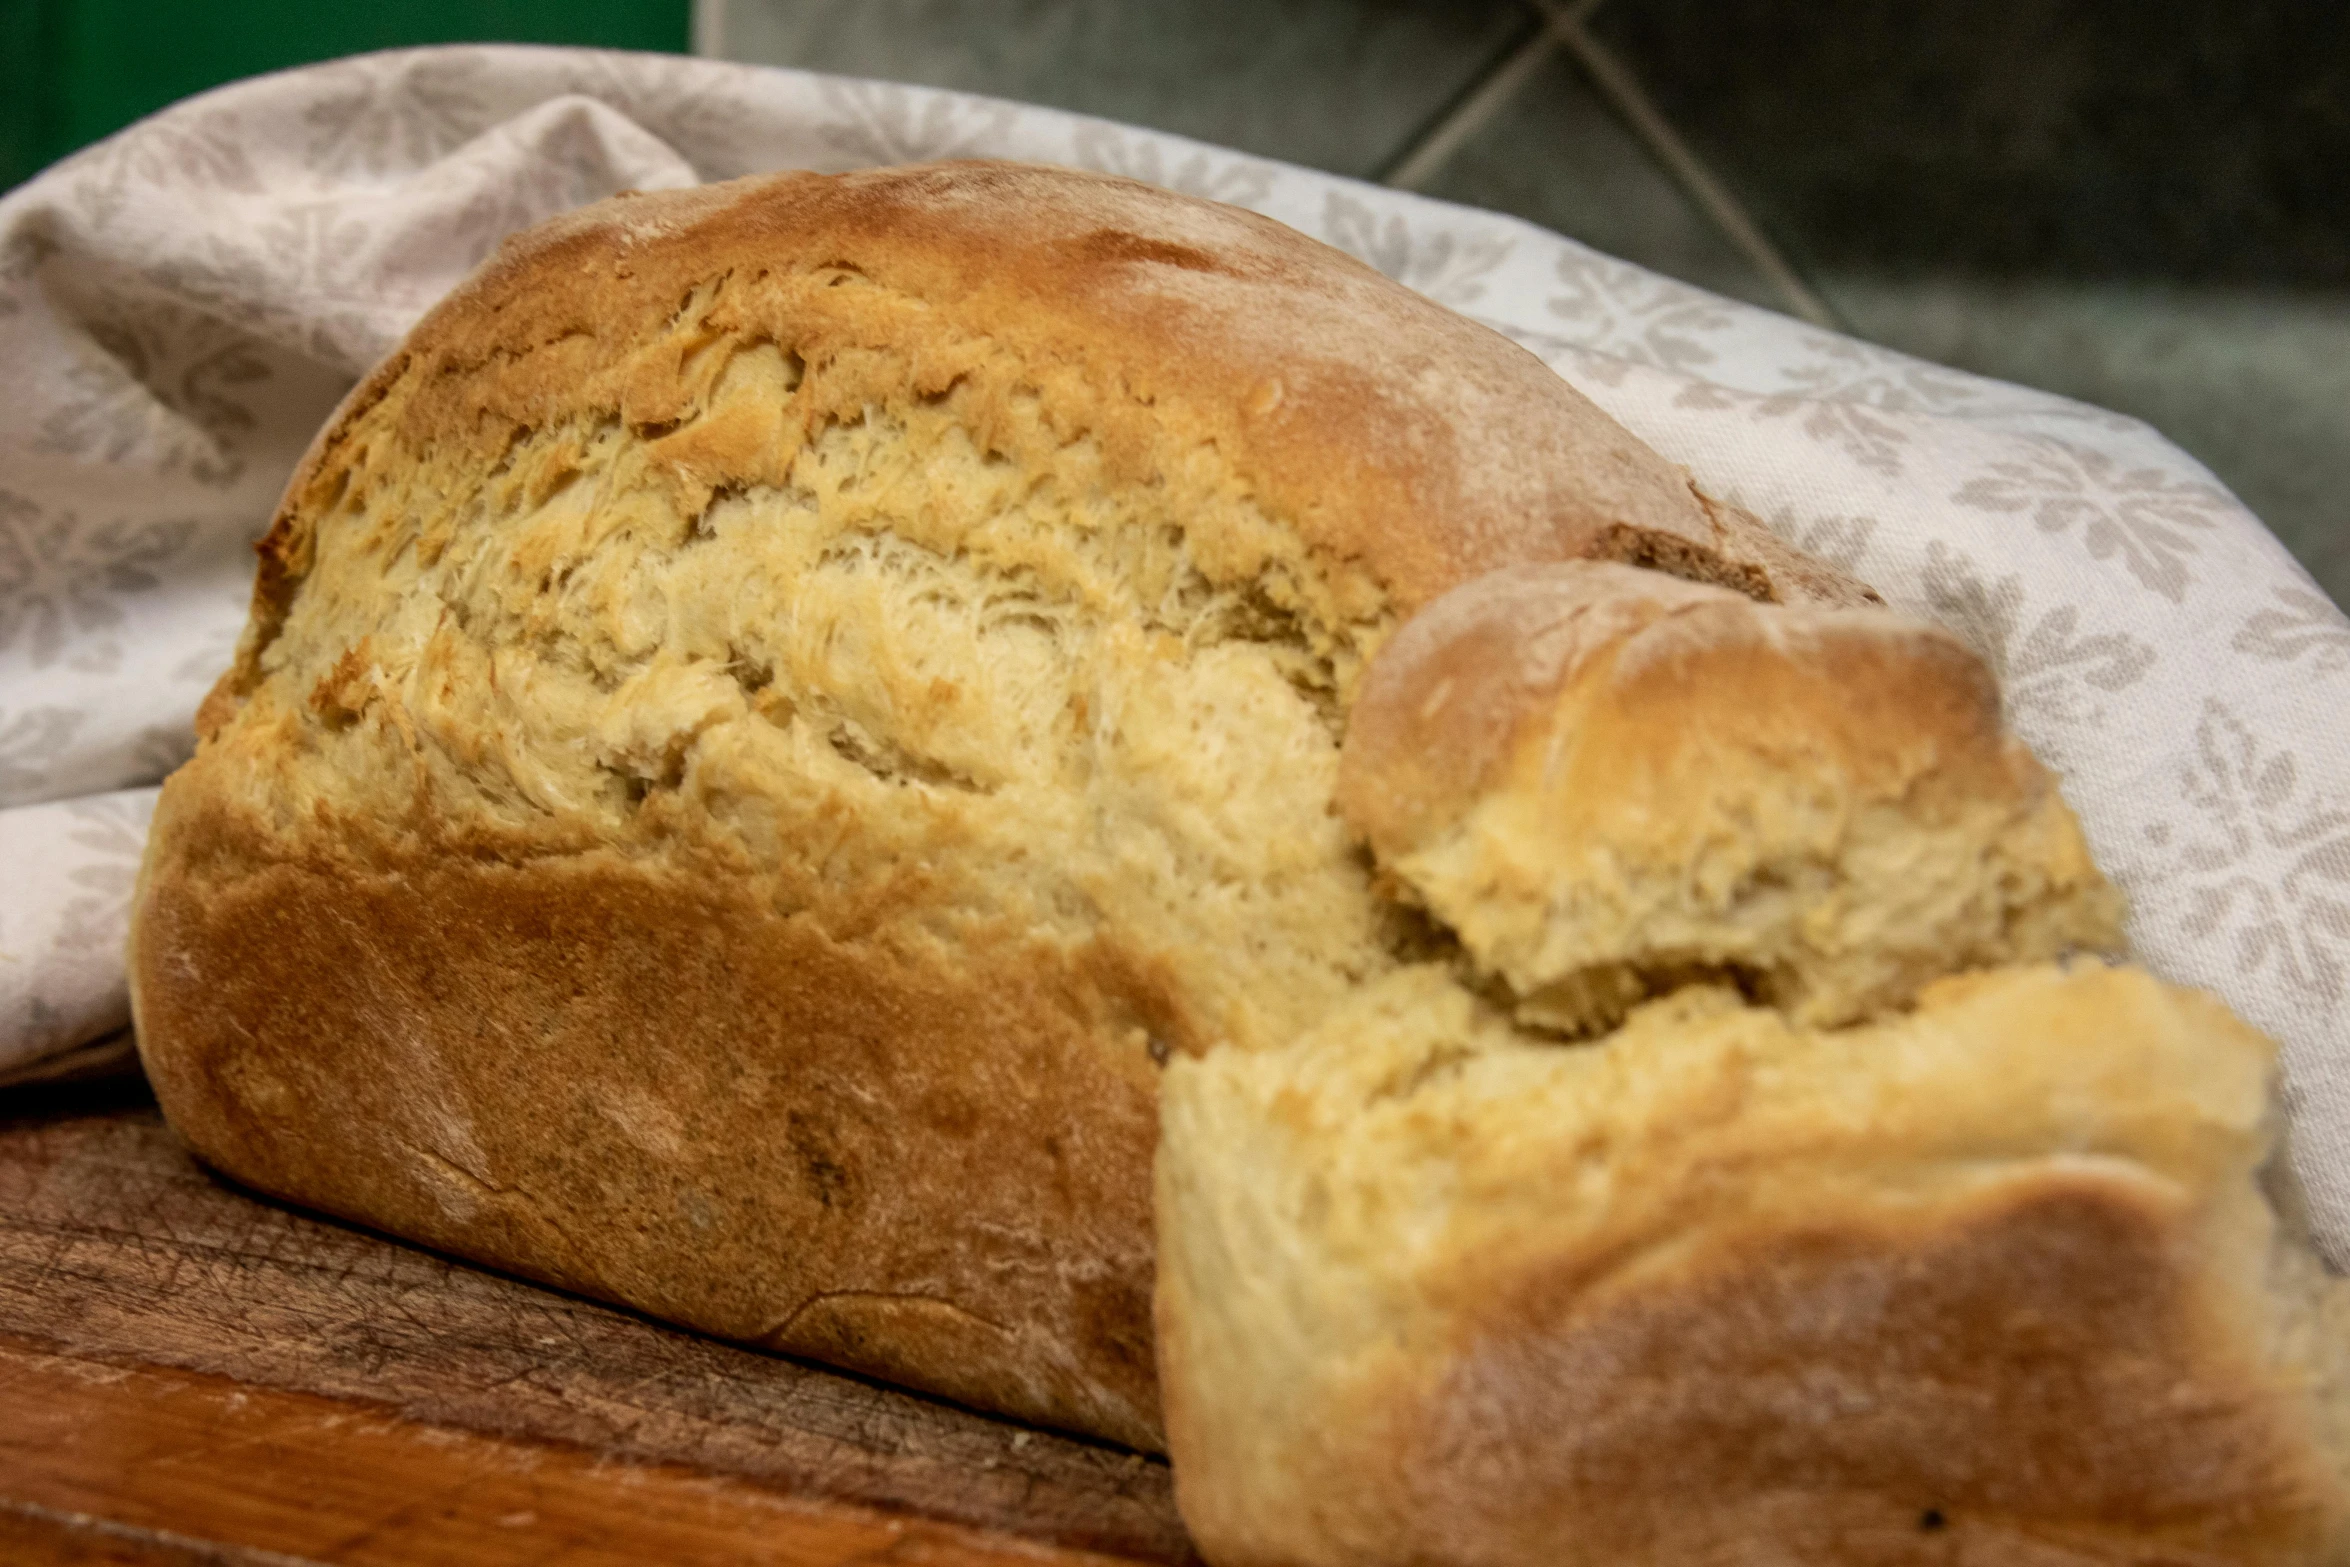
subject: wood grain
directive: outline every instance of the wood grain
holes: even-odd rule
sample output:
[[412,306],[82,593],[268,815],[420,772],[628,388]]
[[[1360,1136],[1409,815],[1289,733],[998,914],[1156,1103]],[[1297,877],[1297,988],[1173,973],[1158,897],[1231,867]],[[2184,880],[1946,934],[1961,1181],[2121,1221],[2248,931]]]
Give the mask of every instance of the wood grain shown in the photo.
[[1084,1567],[1113,1559],[1054,1550],[1046,1557],[1014,1540],[844,1505],[783,1497],[750,1482],[662,1465],[618,1463],[565,1447],[449,1430],[306,1394],[248,1391],[224,1379],[183,1372],[108,1368],[0,1344],[0,1489],[0,1538],[14,1560],[329,1562],[354,1567],[444,1561],[503,1567],[561,1561],[571,1567],[744,1563],[748,1567],[839,1567],[884,1561],[954,1567]]
[[[571,1453],[579,1463],[729,1488],[735,1505],[844,1504],[1153,1562],[1192,1562],[1161,1461],[1021,1427],[857,1379],[698,1337],[266,1202],[217,1182],[185,1155],[140,1087],[78,1085],[17,1091],[0,1099],[0,1325],[21,1378],[66,1374],[63,1366],[134,1374],[159,1423],[180,1399],[273,1393],[333,1402],[344,1418],[426,1428],[437,1442],[496,1439]],[[53,1501],[20,1490],[26,1457],[9,1447],[0,1498],[38,1504],[1,1528],[35,1529]],[[26,1394],[0,1405],[0,1425],[16,1419]],[[185,1387],[151,1380],[167,1370],[195,1376]]]

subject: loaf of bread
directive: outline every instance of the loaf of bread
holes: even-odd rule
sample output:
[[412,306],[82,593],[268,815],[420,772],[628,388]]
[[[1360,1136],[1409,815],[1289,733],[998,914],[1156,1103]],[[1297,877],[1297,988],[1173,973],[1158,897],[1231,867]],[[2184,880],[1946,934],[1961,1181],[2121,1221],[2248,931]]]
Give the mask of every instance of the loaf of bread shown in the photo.
[[2211,999],[2088,955],[2119,942],[2119,908],[2045,774],[2002,729],[1988,672],[1953,638],[1876,609],[1768,604],[1607,564],[1559,564],[1474,581],[1423,610],[1374,659],[1350,718],[1337,797],[1391,879],[1459,936],[1454,961],[1382,975],[1283,1051],[1218,1053],[1168,1068],[1158,1169],[1158,1352],[1180,1505],[1217,1567],[1446,1563],[1477,1567],[2324,1562],[2350,1551],[2350,1302],[2264,1201],[2272,1047]]
[[1423,603],[1494,569],[1574,559],[1629,561],[1759,598],[1858,604],[1870,595],[1707,496],[1520,348],[1266,218],[1121,180],[1042,168],[971,164],[764,179],[603,203],[511,242],[346,400],[296,473],[265,545],[250,630],[200,717],[199,753],[163,789],[134,914],[132,973],[141,1052],[167,1115],[200,1156],[254,1188],[658,1316],[1141,1447],[1160,1442],[1150,1317],[1156,1078],[1172,1055],[1282,1047],[1442,937],[1384,893],[1330,800],[1364,663]]
[[1174,1456],[1184,1512],[1215,1563],[2306,1561],[2341,1538],[2333,1288],[2272,1230],[2259,1193],[2268,1050],[2211,1002],[2105,963],[2121,914],[2052,781],[2008,735],[1980,661],[1708,495],[1516,346],[1263,217],[1090,173],[967,164],[774,178],[604,203],[511,242],[345,401],[295,475],[263,550],[251,624],[158,808],[133,914],[132,982],[140,1048],[166,1113],[200,1157],[259,1190],[708,1331]]

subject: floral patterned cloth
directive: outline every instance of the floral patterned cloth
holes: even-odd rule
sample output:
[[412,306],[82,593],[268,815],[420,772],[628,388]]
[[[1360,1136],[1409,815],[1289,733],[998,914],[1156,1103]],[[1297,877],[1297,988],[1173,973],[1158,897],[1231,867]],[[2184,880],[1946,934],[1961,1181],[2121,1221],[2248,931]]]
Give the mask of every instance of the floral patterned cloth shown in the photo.
[[2283,1042],[2291,1173],[2336,1261],[2350,1257],[2350,625],[2267,532],[2194,462],[2140,423],[2054,397],[1938,368],[1700,292],[1520,222],[1067,114],[952,93],[681,58],[470,46],[369,56],[243,83],[178,106],[64,162],[0,202],[0,1071],[51,1072],[118,1052],[127,1013],[119,945],[153,783],[190,750],[190,716],[240,629],[256,537],[294,460],[338,397],[507,232],[618,189],[675,186],[781,167],[826,169],[957,156],[1024,158],[1114,171],[1268,212],[1516,339],[1720,494],[1970,639],[2001,671],[2015,725],[2061,775],[2101,858],[2132,898],[2135,947],[2162,974],[2212,989]]

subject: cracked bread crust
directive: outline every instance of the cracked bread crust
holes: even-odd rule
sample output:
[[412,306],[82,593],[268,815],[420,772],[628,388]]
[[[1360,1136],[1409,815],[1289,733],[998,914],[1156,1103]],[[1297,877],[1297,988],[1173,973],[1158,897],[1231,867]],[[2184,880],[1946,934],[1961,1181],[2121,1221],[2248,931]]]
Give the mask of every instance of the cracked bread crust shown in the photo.
[[1991,672],[1951,633],[1871,606],[1758,604],[1720,589],[1606,563],[1580,561],[1495,573],[1457,589],[1418,614],[1378,654],[1350,716],[1336,800],[1383,867],[1459,935],[1476,966],[1505,980],[1529,1018],[1576,1034],[1613,1023],[1630,1004],[1702,972],[1732,977],[1807,1022],[1841,1024],[1905,1004],[1925,982],[1950,971],[2121,947],[2121,900],[2098,871],[2053,779],[2004,727]]
[[[1232,534],[1243,509],[1278,517],[1330,566],[1350,565],[1338,582],[1290,581],[1331,619],[1387,605],[1401,614],[1480,572],[1527,561],[1607,557],[1723,582],[1762,598],[1875,598],[1872,590],[1791,549],[1745,513],[1715,500],[1516,345],[1266,217],[1118,178],[1021,165],[976,162],[752,179],[602,202],[512,238],[347,399],[295,474],[264,553],[256,628],[263,639],[305,567],[313,528],[359,456],[349,449],[380,400],[398,394],[397,440],[454,464],[507,462],[515,433],[557,425],[583,405],[604,406],[656,442],[704,413],[730,337],[790,343],[803,358],[840,366],[877,355],[865,392],[889,401],[979,391],[978,403],[1033,398],[1052,424],[1096,439],[1109,482],[1167,485],[1181,493],[1187,528],[1245,556],[1262,547]],[[703,429],[656,452],[655,464],[686,498],[786,475],[797,442],[853,404],[838,376],[770,417],[771,429]],[[1001,410],[980,407],[973,433],[994,436]]]
[[1345,713],[1365,661],[1404,616],[1464,578],[1501,565],[1595,554],[1652,562],[1770,596],[1819,586],[1516,346],[1267,219],[1125,181],[1068,171],[974,164],[764,179],[604,203],[511,242],[347,399],[297,471],[266,543],[248,634],[201,714],[199,755],[164,788],[134,914],[132,981],[141,1048],[166,1112],[204,1159],[255,1188],[727,1336],[755,1339],[1042,1422],[1154,1447],[1148,1176],[1158,1062],[1215,1045],[1270,1048],[1400,961],[1399,923],[1328,807]]

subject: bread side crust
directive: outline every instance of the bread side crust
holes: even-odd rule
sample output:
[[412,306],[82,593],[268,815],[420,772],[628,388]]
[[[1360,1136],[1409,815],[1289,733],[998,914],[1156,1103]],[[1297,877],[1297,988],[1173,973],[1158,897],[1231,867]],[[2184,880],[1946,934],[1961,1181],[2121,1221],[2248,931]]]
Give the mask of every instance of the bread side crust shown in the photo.
[[258,1190],[717,1335],[823,1360],[980,1406],[1153,1449],[1160,1442],[1150,1339],[1148,1165],[1155,1136],[1155,1068],[1136,1022],[1155,1006],[1149,974],[1107,946],[1070,951],[1005,931],[963,933],[956,949],[850,940],[776,911],[741,867],[710,859],[650,867],[603,849],[506,865],[426,841],[348,837],[331,852],[291,846],[234,810],[185,787],[167,792],[140,901],[133,973],[150,1075],[175,1127],[205,1161]]

